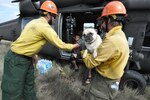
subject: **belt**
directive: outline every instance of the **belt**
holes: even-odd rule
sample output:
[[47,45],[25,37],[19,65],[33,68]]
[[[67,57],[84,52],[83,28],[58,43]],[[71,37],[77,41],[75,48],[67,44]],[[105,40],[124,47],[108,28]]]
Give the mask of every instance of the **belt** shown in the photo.
[[32,59],[32,57],[29,57],[24,55],[18,54],[14,52],[11,50],[8,51],[8,52],[17,56],[19,56],[26,59]]

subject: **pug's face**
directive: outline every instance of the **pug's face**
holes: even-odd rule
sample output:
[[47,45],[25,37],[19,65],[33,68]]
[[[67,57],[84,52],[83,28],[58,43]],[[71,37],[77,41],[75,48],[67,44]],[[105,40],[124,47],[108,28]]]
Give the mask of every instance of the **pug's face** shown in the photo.
[[90,43],[94,42],[97,36],[97,31],[95,29],[89,28],[87,30],[86,28],[83,32],[83,35],[82,35],[85,41],[85,42]]

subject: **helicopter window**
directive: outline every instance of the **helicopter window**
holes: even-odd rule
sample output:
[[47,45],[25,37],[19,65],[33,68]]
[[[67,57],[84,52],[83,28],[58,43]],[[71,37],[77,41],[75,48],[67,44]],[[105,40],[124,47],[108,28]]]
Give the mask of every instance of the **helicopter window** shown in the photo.
[[[97,19],[99,15],[99,12],[88,13],[84,12],[68,12],[66,13],[60,13],[57,21],[58,21],[59,25],[58,23],[58,28],[55,29],[58,31],[58,32],[59,37],[63,40],[61,41],[63,41],[67,43],[73,43],[78,42],[76,41],[82,38],[82,33],[84,29],[85,28],[89,27],[93,27],[96,28]],[[70,53],[71,52],[61,51],[61,56],[67,58],[65,57],[69,57]],[[78,49],[84,49],[85,47],[84,43],[83,45],[80,46],[82,47]],[[78,50],[74,51],[72,52],[78,52]]]
[[89,28],[94,28],[95,26],[95,24],[93,23],[84,23],[83,28],[83,30]]

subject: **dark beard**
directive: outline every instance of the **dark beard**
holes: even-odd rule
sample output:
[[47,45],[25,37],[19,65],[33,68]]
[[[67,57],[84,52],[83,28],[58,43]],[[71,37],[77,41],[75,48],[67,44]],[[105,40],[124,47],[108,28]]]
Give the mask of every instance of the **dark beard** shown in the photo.
[[49,25],[52,25],[52,20],[50,20],[48,21]]

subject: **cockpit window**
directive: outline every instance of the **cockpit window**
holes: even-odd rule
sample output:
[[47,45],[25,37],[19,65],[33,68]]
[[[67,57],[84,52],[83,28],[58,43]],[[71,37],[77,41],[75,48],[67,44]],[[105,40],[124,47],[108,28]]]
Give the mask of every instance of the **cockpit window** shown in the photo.
[[84,23],[83,26],[84,24],[83,28],[85,29],[82,30],[89,28],[95,28],[95,27],[94,23]]

